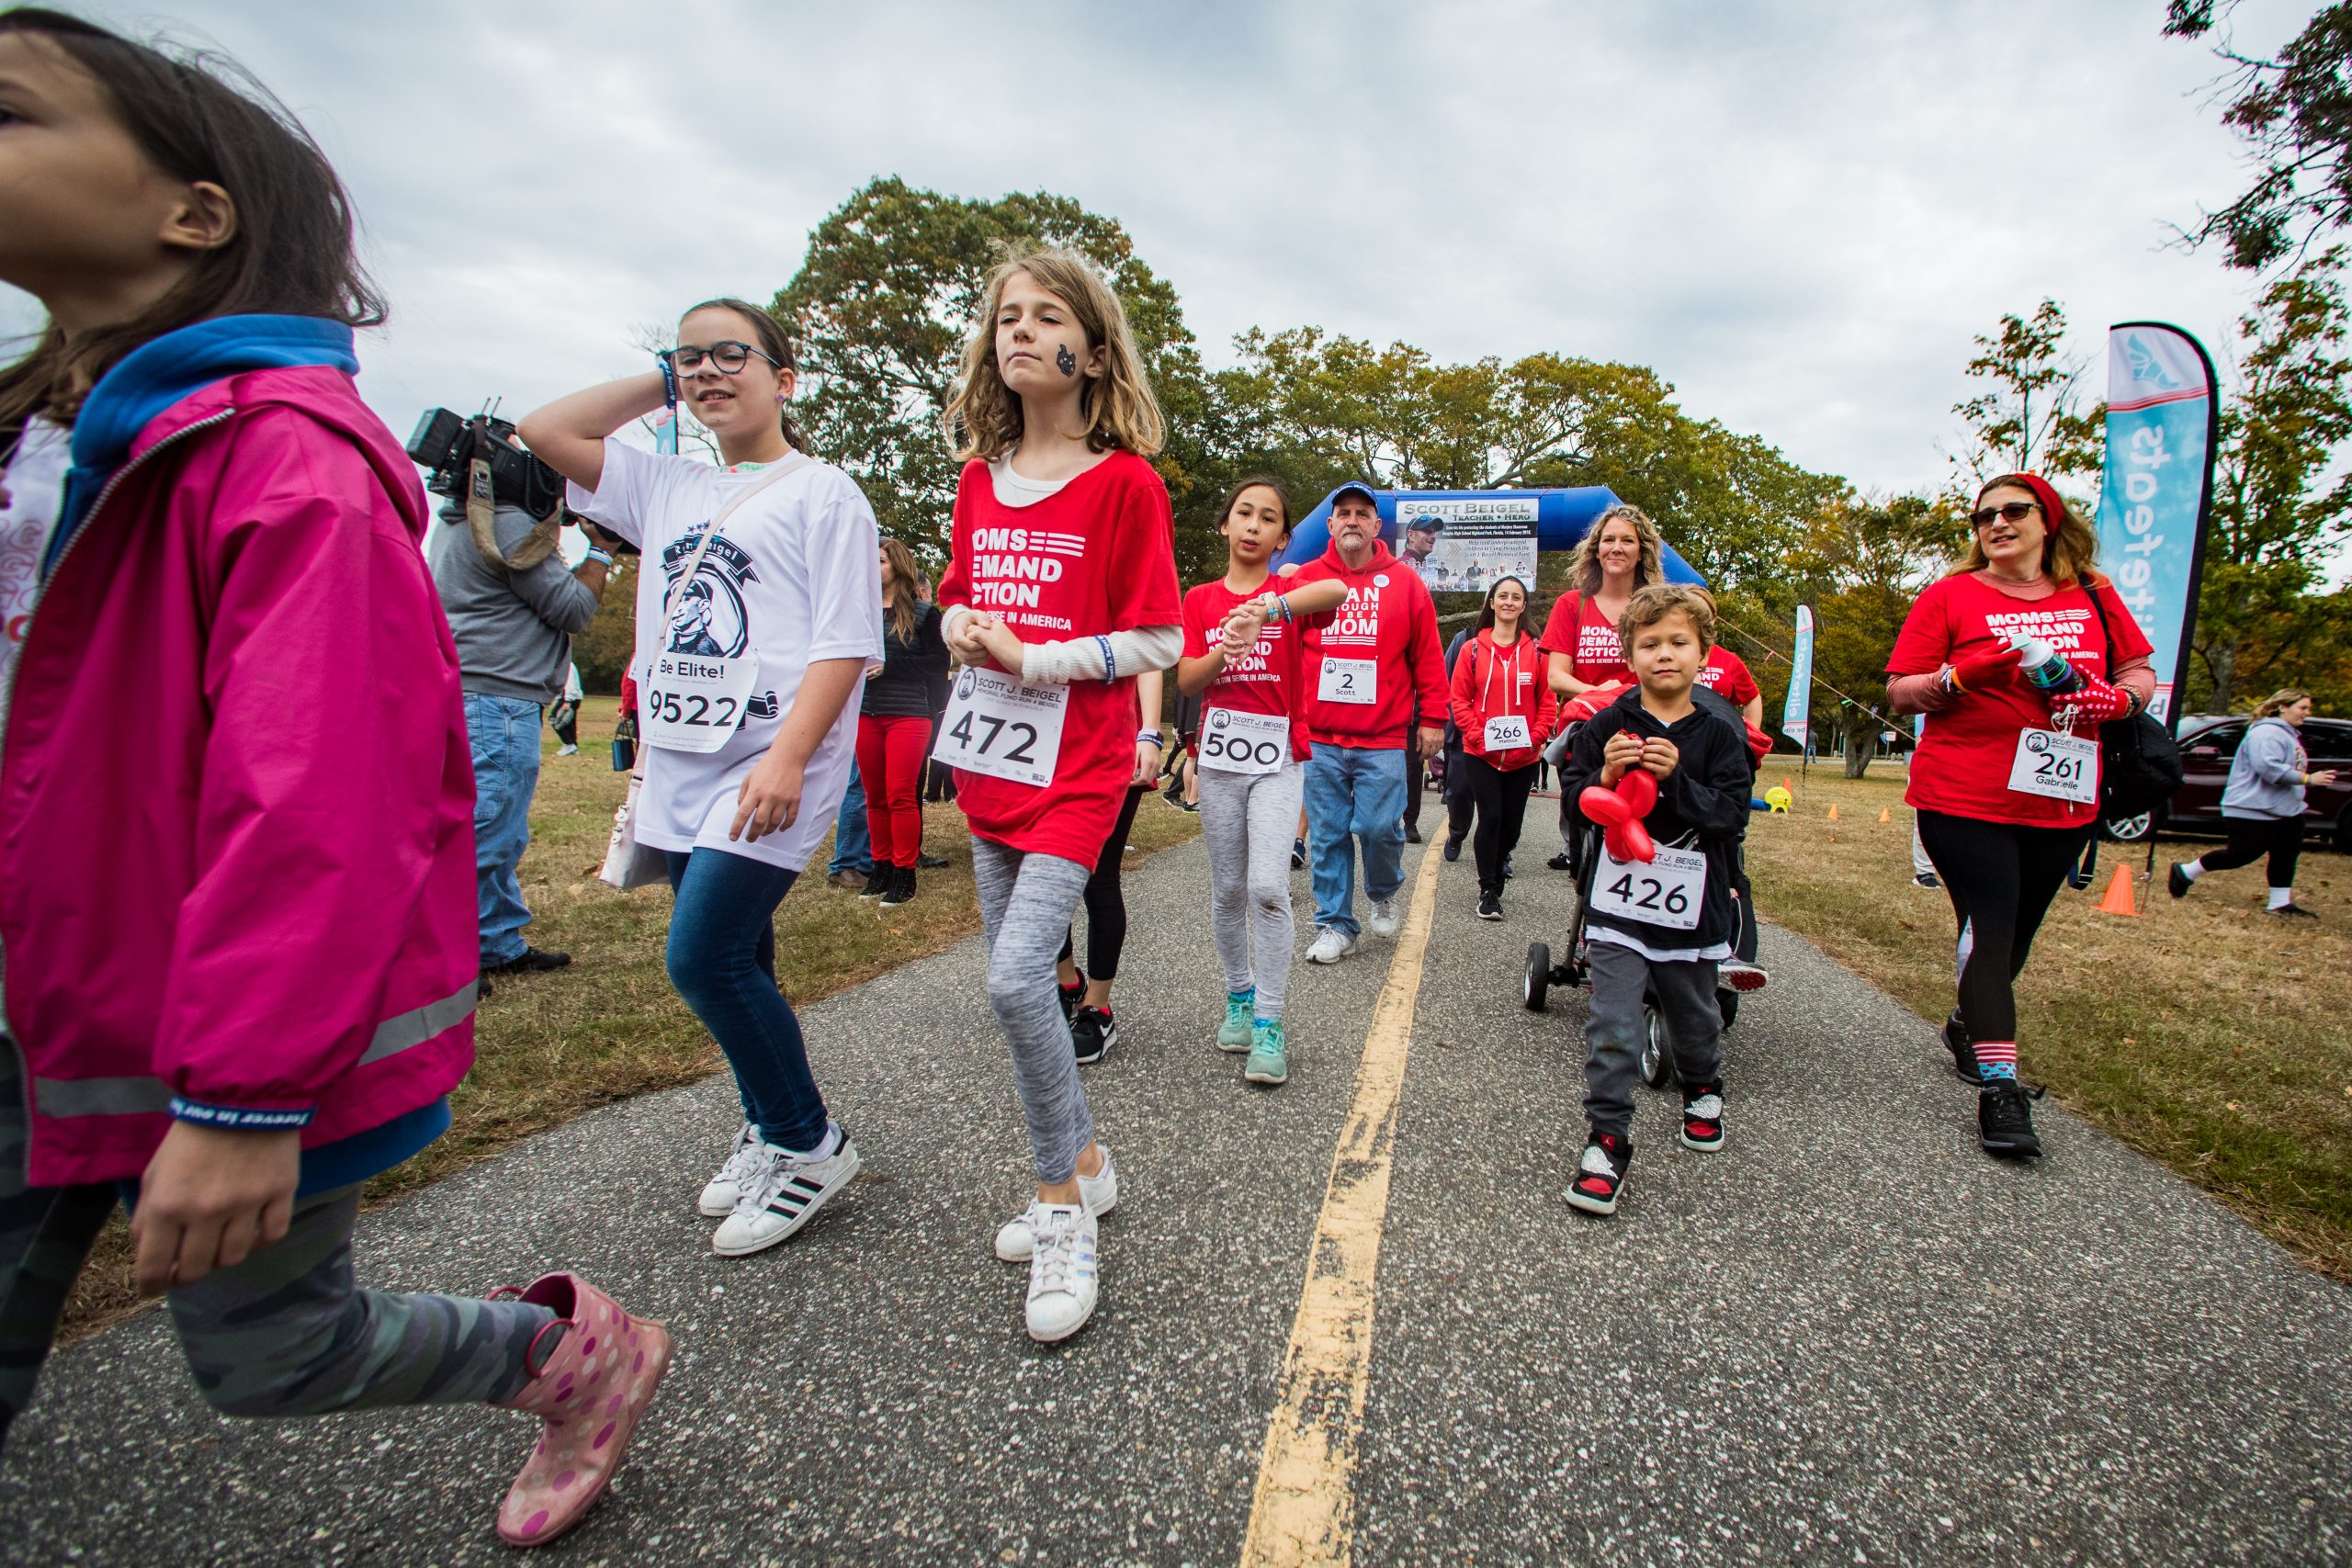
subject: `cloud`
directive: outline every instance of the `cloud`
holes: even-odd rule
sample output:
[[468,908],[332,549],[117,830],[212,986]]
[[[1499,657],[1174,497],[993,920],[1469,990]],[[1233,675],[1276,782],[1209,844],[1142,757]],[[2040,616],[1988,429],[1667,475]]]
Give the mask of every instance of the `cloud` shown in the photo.
[[[2232,141],[2199,93],[2215,66],[2199,46],[2161,39],[2152,3],[1869,5],[1292,4],[780,6],[741,3],[321,6],[280,0],[184,0],[179,17],[245,62],[306,119],[350,181],[395,321],[365,353],[364,391],[399,431],[432,402],[468,408],[500,394],[512,411],[638,364],[633,332],[714,292],[765,297],[791,277],[814,223],[876,174],[967,196],[1052,189],[1120,219],[1179,293],[1213,365],[1241,329],[1310,324],[1458,358],[1548,350],[1653,365],[1694,413],[1763,435],[1798,462],[1884,490],[1938,483],[1973,335],[2049,295],[2068,309],[2078,352],[2096,362],[2106,321],[2175,319],[2221,351],[2247,290],[2211,256],[2165,249],[2165,228],[2233,195],[2244,178]],[[2283,39],[2300,17],[2273,0],[2237,14],[2243,37]],[[0,326],[28,320],[22,299],[0,304]]]

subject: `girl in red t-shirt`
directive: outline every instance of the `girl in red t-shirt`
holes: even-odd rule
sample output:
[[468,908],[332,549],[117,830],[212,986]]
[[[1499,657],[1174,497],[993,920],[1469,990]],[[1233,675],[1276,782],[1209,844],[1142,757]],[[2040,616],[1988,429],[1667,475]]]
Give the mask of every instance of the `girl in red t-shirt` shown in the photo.
[[1472,841],[1482,890],[1476,912],[1481,919],[1500,920],[1506,863],[1517,843],[1543,746],[1549,736],[1554,705],[1544,687],[1544,655],[1525,631],[1526,585],[1518,578],[1506,575],[1489,588],[1474,640],[1464,646],[1454,666],[1451,685],[1451,716],[1460,733],[1476,823]]
[[[2041,477],[2018,473],[1994,479],[1977,497],[1973,542],[1957,570],[1928,587],[1910,611],[1889,660],[1889,697],[1894,712],[1928,714],[1905,797],[1917,809],[1919,833],[1953,904],[1960,931],[1958,1005],[1943,1033],[1962,1077],[1979,1086],[1980,1144],[1996,1156],[2038,1156],[2028,1093],[2018,1081],[2014,982],[2056,889],[2086,844],[2097,820],[2098,725],[2139,711],[2154,692],[2150,644],[2105,577],[2092,570],[2097,537]],[[2065,660],[2078,683],[2061,696],[2034,685],[2007,637],[2016,631],[2041,639]]]
[[1169,494],[1146,457],[1159,447],[1164,425],[1117,297],[1086,259],[1069,250],[1020,249],[991,273],[946,419],[966,461],[954,507],[951,563],[938,588],[946,645],[958,666],[933,755],[957,768],[957,798],[972,828],[975,878],[989,953],[988,994],[1009,1046],[1033,1147],[1036,1200],[997,1233],[998,1256],[1032,1264],[1024,1317],[1031,1337],[1050,1343],[1079,1331],[1097,1302],[1097,1216],[1116,1204],[1116,1174],[1096,1137],[1056,981],[1055,958],[1136,765],[1136,672],[1171,667],[1182,646]]

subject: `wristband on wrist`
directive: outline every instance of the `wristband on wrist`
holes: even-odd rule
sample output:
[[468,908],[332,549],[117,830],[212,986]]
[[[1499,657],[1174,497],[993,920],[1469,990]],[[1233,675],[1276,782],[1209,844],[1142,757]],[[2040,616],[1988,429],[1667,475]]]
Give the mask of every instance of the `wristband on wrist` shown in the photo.
[[583,558],[583,564],[593,561],[608,569],[614,564],[614,558],[600,547],[591,546]]
[[679,386],[676,372],[666,355],[656,355],[657,361],[663,378],[665,403],[673,412],[673,416],[679,399]]
[[1156,730],[1140,730],[1136,738],[1138,744],[1150,744],[1164,750],[1165,747],[1165,739],[1161,733]]

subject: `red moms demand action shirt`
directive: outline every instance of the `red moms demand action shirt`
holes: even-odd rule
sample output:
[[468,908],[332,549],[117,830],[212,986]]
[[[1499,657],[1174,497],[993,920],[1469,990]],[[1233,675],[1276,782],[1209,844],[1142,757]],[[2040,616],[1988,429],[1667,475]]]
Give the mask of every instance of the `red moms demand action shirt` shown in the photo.
[[[2087,592],[2078,581],[2034,602],[2013,597],[1966,571],[1941,578],[1920,594],[1898,635],[1888,666],[1889,675],[1919,675],[1994,649],[2012,632],[2023,632],[2049,642],[2081,671],[2106,679],[2119,662],[2147,658],[2153,648],[2104,577],[2096,579],[2100,607],[2116,637],[2110,651]],[[2026,826],[2080,827],[2095,820],[2098,808],[2007,789],[2020,732],[2051,727],[2050,703],[2020,678],[2018,683],[1963,694],[1950,708],[1927,715],[1905,797],[1913,807],[1982,820]],[[2098,725],[2084,720],[2073,732],[2096,740]]]
[[[951,562],[936,594],[942,609],[961,604],[997,615],[1025,642],[1049,642],[1179,623],[1180,612],[1169,492],[1148,461],[1121,451],[1069,480],[1063,490],[1026,506],[1012,507],[998,501],[986,463],[972,461],[963,469],[953,512]],[[1054,855],[1092,867],[1114,825],[1135,767],[1138,710],[1132,675],[1071,683],[1053,780],[1042,788],[957,769],[957,799],[975,835],[1022,852]]]
[[[1305,716],[1302,681],[1303,627],[1276,615],[1267,619],[1253,648],[1239,660],[1229,660],[1202,694],[1204,711],[1214,708],[1284,716],[1291,720],[1291,760],[1304,761],[1311,750]],[[1182,603],[1183,658],[1206,657],[1221,639],[1222,626],[1236,608],[1268,592],[1280,591],[1296,580],[1271,580],[1248,594],[1235,593],[1220,579],[1198,585],[1186,593]]]
[[1760,690],[1748,668],[1740,657],[1718,644],[1711,649],[1707,663],[1697,674],[1696,681],[1727,699],[1736,708],[1760,695]]
[[[1337,611],[1307,618],[1302,673],[1311,741],[1370,750],[1402,750],[1410,725],[1439,728],[1446,722],[1449,696],[1433,601],[1419,577],[1375,540],[1370,560],[1361,571],[1349,571],[1335,545],[1288,580],[1295,585],[1335,580],[1349,586],[1349,597]],[[1377,666],[1374,704],[1329,703],[1318,697],[1321,661],[1328,659],[1374,660]]]
[[1558,652],[1569,656],[1569,673],[1577,680],[1592,685],[1635,684],[1635,676],[1625,660],[1623,638],[1616,626],[1606,619],[1596,605],[1583,600],[1578,590],[1565,591],[1555,602],[1538,646],[1546,653]]

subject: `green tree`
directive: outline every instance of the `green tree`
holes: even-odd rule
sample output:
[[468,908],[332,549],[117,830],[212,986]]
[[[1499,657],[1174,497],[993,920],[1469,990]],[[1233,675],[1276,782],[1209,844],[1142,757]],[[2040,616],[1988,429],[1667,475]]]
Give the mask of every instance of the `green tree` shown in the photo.
[[580,670],[583,690],[595,694],[617,694],[634,650],[636,574],[640,569],[640,558],[624,555],[616,560],[608,576],[607,588],[589,626],[572,638],[571,658]]
[[850,470],[865,489],[883,526],[936,565],[944,556],[958,468],[940,426],[964,344],[980,308],[985,278],[1009,240],[1026,239],[1076,249],[1097,263],[1121,299],[1169,423],[1170,444],[1156,464],[1181,506],[1199,488],[1208,392],[1193,336],[1184,326],[1176,291],[1141,259],[1122,225],[1063,197],[1039,193],[981,200],[943,196],[890,177],[870,182],[817,226],[803,265],[771,306],[801,347],[803,388],[796,402],[817,454]]
[[2352,475],[2332,474],[2337,450],[2352,434],[2352,360],[2345,353],[2352,324],[2339,278],[2344,261],[2340,246],[2314,258],[2265,289],[2254,310],[2240,321],[2240,387],[2222,411],[2211,520],[2206,548],[2193,648],[2199,680],[2190,694],[2199,707],[2224,712],[2244,694],[2297,680],[2301,639],[2291,628],[2307,605],[2322,562],[2352,530]]
[[2098,477],[2104,462],[2104,401],[2084,412],[2079,406],[2081,380],[2088,364],[2061,351],[2067,327],[2062,308],[2046,298],[2029,317],[2004,314],[1996,334],[1975,336],[1976,354],[1967,364],[1968,376],[1986,385],[1984,390],[1952,408],[1967,425],[1966,446],[1954,458],[1954,489],[1973,491],[1998,473],[2026,471],[2051,477]]
[[[2257,271],[2306,250],[2321,237],[2352,220],[2352,3],[2323,6],[2273,58],[2242,52],[2226,37],[2215,52],[2229,67],[2222,77],[2223,121],[2245,143],[2257,172],[2250,187],[2220,211],[2207,212],[2187,237],[2192,244],[2219,241],[2232,266]],[[2200,38],[2211,35],[2219,18],[2235,8],[2234,0],[2169,0],[2164,31],[2172,37]]]

